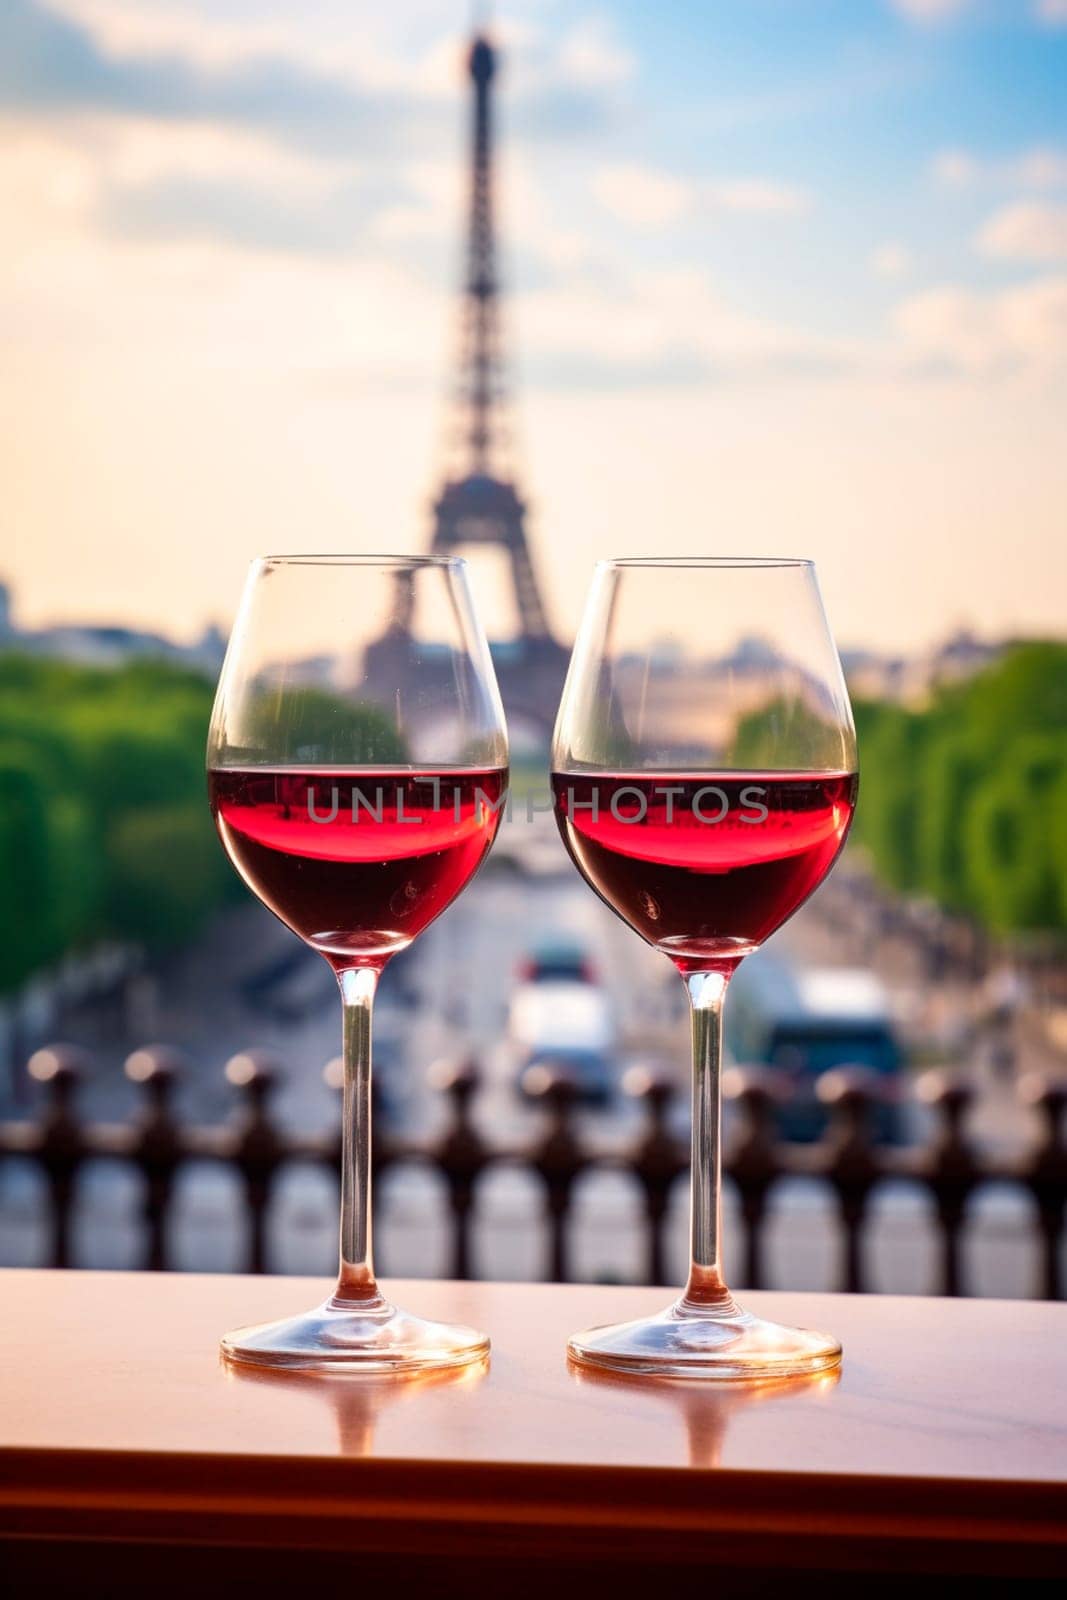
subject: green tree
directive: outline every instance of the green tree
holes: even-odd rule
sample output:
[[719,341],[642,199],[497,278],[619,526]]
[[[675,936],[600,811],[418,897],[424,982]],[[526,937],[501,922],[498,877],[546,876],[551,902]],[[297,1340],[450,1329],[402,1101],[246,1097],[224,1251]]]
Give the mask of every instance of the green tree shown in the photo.
[[855,707],[864,785],[856,821],[856,837],[866,844],[881,875],[896,888],[923,891],[1005,933],[1067,929],[1067,645],[1039,641],[1018,646],[973,679],[939,689],[922,712],[862,701]]
[[203,752],[214,689],[204,678],[164,662],[139,662],[111,671],[13,653],[0,654],[0,990],[15,987],[34,971],[102,938],[118,936],[156,946],[189,937],[201,920],[239,887],[216,841],[206,802]]
[[1051,928],[1057,924],[1060,898],[1052,870],[1047,831],[1034,826],[1034,798],[1018,773],[1013,771],[995,775],[981,790],[969,814],[964,834],[975,910],[985,924],[996,932]]
[[49,762],[28,746],[7,740],[0,748],[0,989],[14,986],[92,931],[98,904],[99,880],[86,813],[76,800],[57,787]]
[[927,730],[920,716],[898,707],[883,707],[879,716],[865,718],[866,730],[859,738],[861,795],[857,811],[860,834],[869,847],[879,870],[898,888],[909,890],[919,887],[921,879],[919,840],[919,798],[916,776],[923,758]]
[[980,743],[969,730],[957,733],[951,727],[931,736],[928,754],[917,777],[917,881],[945,906],[958,911],[974,910],[964,840],[968,816],[985,773],[987,757]]
[[108,840],[108,921],[116,935],[159,948],[181,943],[193,935],[202,921],[205,909],[222,899],[233,876],[205,814],[206,808],[164,806],[135,811],[119,819]]

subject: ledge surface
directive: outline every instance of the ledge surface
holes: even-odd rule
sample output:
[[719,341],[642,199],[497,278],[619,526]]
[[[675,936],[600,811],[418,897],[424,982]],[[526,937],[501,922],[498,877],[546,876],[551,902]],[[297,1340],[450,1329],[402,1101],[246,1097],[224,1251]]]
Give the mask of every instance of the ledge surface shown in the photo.
[[840,1378],[750,1387],[586,1376],[566,1364],[564,1338],[577,1328],[660,1309],[667,1291],[600,1287],[412,1282],[385,1286],[412,1311],[487,1328],[494,1341],[489,1368],[408,1380],[248,1373],[222,1367],[216,1349],[222,1331],[312,1305],[329,1291],[323,1280],[7,1270],[0,1278],[0,1537],[46,1546],[50,1540],[374,1553],[570,1561],[600,1559],[812,1570],[1053,1575],[1067,1571],[1067,1305],[757,1292],[743,1298],[763,1315],[834,1331],[846,1348]]

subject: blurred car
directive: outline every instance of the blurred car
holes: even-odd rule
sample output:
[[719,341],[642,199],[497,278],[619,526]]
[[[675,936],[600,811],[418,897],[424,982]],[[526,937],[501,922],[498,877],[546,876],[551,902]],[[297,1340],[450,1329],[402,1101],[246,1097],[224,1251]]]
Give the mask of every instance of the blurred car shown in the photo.
[[527,983],[568,981],[593,985],[598,982],[597,972],[586,952],[579,944],[567,941],[546,941],[536,947],[520,964],[518,974],[521,981]]
[[616,1030],[610,999],[602,988],[584,977],[560,976],[538,970],[536,975],[519,984],[512,995],[508,1017],[508,1034],[518,1059],[517,1085],[521,1093],[529,1094],[537,1078],[527,1079],[529,1069],[540,1066],[561,1070],[573,1079],[580,1101],[602,1105],[610,1100],[616,1087],[614,1066]]
[[[820,1137],[828,1115],[815,1094],[818,1077],[837,1066],[866,1066],[896,1087],[903,1065],[903,1054],[892,1023],[886,990],[876,975],[862,969],[803,968],[790,965],[773,956],[758,954],[742,964],[732,981],[725,1010],[727,1046],[735,1062],[763,1064],[787,1074],[794,1092],[792,1100],[778,1112],[782,1136],[800,1141]],[[900,1110],[889,1102],[876,1108],[875,1129],[879,1141],[898,1142],[902,1135]]]

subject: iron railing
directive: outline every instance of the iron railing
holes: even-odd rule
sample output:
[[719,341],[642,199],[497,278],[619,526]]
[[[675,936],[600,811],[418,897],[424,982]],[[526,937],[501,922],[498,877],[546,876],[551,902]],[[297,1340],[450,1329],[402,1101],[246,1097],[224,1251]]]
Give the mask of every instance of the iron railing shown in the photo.
[[[1041,1115],[1039,1136],[1020,1157],[989,1157],[965,1134],[965,1116],[975,1090],[962,1074],[937,1070],[918,1078],[914,1091],[933,1113],[932,1134],[922,1146],[886,1146],[874,1137],[883,1090],[876,1075],[862,1068],[837,1068],[819,1079],[818,1092],[828,1114],[827,1130],[814,1144],[785,1143],[775,1135],[783,1079],[764,1068],[729,1070],[723,1092],[735,1104],[737,1131],[723,1162],[737,1193],[744,1229],[742,1282],[756,1288],[766,1283],[765,1238],[771,1192],[785,1178],[817,1178],[832,1193],[840,1224],[839,1287],[854,1292],[870,1287],[866,1230],[873,1196],[886,1180],[908,1178],[929,1193],[938,1237],[938,1287],[949,1296],[967,1292],[961,1266],[971,1200],[984,1185],[1009,1183],[1029,1195],[1040,1242],[1040,1264],[1034,1292],[1043,1298],[1063,1298],[1060,1250],[1067,1199],[1067,1151],[1062,1132],[1067,1082],[1034,1074],[1019,1080],[1018,1095]],[[184,1125],[173,1112],[172,1092],[184,1066],[175,1051],[156,1045],[137,1050],[126,1061],[126,1075],[140,1086],[143,1102],[139,1116],[124,1124],[85,1123],[78,1114],[77,1089],[89,1063],[82,1050],[56,1044],[35,1053],[28,1068],[45,1092],[45,1104],[36,1121],[0,1123],[0,1160],[20,1157],[35,1162],[45,1178],[50,1201],[47,1264],[69,1266],[77,1178],[85,1163],[103,1156],[128,1162],[143,1179],[143,1267],[164,1270],[171,1264],[168,1233],[176,1180],[186,1163],[214,1159],[239,1173],[248,1215],[246,1270],[266,1271],[268,1214],[276,1181],[292,1162],[310,1162],[339,1172],[340,1136],[298,1136],[287,1132],[271,1114],[271,1094],[281,1078],[279,1066],[260,1051],[244,1051],[227,1063],[226,1074],[240,1101],[231,1121],[209,1127]],[[540,1179],[547,1248],[546,1278],[568,1281],[576,1184],[591,1171],[624,1171],[638,1180],[644,1208],[644,1278],[651,1283],[666,1282],[665,1245],[672,1191],[688,1166],[688,1147],[671,1126],[678,1084],[657,1069],[631,1068],[624,1087],[643,1104],[642,1128],[624,1149],[598,1147],[580,1127],[574,1086],[563,1072],[542,1071],[535,1086],[547,1115],[535,1136],[520,1144],[488,1143],[471,1115],[480,1077],[474,1061],[438,1065],[433,1084],[446,1097],[448,1113],[442,1133],[422,1141],[398,1136],[377,1119],[374,1154],[375,1181],[407,1162],[425,1165],[441,1174],[448,1194],[449,1275],[472,1277],[472,1239],[481,1177],[502,1163],[523,1168]],[[328,1082],[338,1083],[338,1062],[326,1067]]]

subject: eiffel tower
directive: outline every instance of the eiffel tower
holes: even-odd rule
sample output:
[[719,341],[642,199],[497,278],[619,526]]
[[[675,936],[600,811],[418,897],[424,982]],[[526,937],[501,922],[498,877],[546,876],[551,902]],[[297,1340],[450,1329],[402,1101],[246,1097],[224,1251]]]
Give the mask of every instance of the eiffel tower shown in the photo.
[[[478,32],[471,42],[467,62],[473,93],[471,188],[463,290],[459,373],[453,399],[452,435],[458,447],[458,471],[447,477],[433,506],[432,554],[451,555],[473,546],[501,548],[507,556],[519,626],[516,639],[494,640],[494,617],[485,617],[503,702],[514,734],[524,729],[542,744],[552,728],[569,654],[552,633],[535,572],[525,528],[526,507],[505,466],[508,442],[506,387],[500,322],[494,222],[491,93],[498,57],[487,36]],[[396,647],[411,626],[410,596],[399,593],[389,632]],[[392,663],[399,664],[401,651],[392,651]]]
[[529,641],[549,639],[551,635],[533,567],[524,526],[525,507],[514,485],[501,475],[498,464],[507,447],[505,406],[506,388],[502,354],[494,226],[491,91],[496,69],[496,55],[486,36],[476,35],[469,50],[468,67],[474,90],[470,206],[462,313],[462,342],[459,380],[455,395],[456,433],[465,448],[464,472],[446,482],[434,507],[433,551],[442,555],[476,544],[500,546],[509,557],[521,637]]

